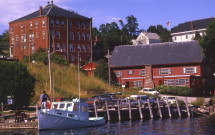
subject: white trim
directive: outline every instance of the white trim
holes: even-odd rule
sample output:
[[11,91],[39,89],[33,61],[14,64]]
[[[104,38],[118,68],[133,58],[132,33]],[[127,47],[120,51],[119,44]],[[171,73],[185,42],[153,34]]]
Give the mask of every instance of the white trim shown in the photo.
[[121,78],[122,80],[131,79],[144,79],[146,77],[133,77],[129,78]]
[[155,76],[152,78],[164,78],[177,77],[188,77],[192,75],[176,75],[174,76]]
[[175,33],[171,33],[171,35],[183,34],[188,33],[194,32],[195,33],[197,31],[205,31],[206,29],[205,27],[204,29],[200,29],[196,30],[188,31]]

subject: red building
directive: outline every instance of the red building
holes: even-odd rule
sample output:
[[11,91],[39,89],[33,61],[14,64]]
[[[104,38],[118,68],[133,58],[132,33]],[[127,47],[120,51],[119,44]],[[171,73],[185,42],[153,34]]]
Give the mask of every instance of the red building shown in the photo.
[[214,68],[211,61],[206,60],[203,58],[202,49],[196,41],[192,41],[190,42],[166,43],[160,43],[145,45],[133,45],[117,46],[114,50],[110,62],[111,71],[115,73],[119,84],[126,84],[127,87],[139,87],[152,88],[155,86],[159,85],[182,86],[189,87],[194,89],[196,95],[207,94],[214,89]]
[[97,65],[99,65],[93,62],[89,62],[89,63],[83,66],[82,68],[89,73],[88,74],[88,75],[94,77],[94,71],[96,68]]
[[78,50],[80,53],[79,58],[80,56],[81,65],[83,65],[90,60],[92,55],[91,44],[91,29],[92,19],[83,16],[78,14],[73,11],[66,10],[59,7],[53,4],[53,2],[43,7],[39,7],[39,10],[20,18],[13,21],[9,23],[9,29],[10,59],[18,59],[21,61],[25,55],[28,55],[33,53],[40,47],[51,51],[63,56],[65,58],[71,63],[77,64],[78,56]]

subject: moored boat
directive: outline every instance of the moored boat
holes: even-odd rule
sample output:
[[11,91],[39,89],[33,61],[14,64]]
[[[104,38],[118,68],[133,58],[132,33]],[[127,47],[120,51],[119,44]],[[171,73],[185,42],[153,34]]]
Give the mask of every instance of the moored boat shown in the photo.
[[45,109],[38,112],[38,128],[39,130],[56,129],[66,129],[79,128],[84,127],[97,126],[105,124],[105,120],[104,117],[89,117],[88,104],[86,103],[78,102],[74,100],[75,101],[56,102],[52,102],[51,108],[46,112],[44,111]]

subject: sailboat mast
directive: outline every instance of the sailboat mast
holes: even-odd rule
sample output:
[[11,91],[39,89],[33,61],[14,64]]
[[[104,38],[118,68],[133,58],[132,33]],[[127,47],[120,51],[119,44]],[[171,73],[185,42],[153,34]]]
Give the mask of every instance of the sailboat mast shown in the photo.
[[79,50],[78,52],[78,81],[79,95],[79,119],[80,117],[80,71],[79,58]]

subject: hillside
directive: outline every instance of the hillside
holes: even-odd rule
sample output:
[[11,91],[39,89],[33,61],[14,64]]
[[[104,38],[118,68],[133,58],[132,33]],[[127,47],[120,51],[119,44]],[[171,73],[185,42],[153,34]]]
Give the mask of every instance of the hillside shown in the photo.
[[[67,66],[62,66],[55,64],[51,64],[52,70],[52,78],[54,79],[53,83],[54,89],[54,96],[57,97],[74,98],[78,97],[78,70],[77,66],[73,65]],[[36,63],[28,65],[28,69],[31,75],[33,75],[36,80],[35,89],[35,95],[32,99],[31,104],[35,105],[38,100],[39,102],[39,97],[43,90],[46,90],[47,94],[51,96],[49,85],[49,73],[48,66],[41,63]],[[84,75],[84,74],[80,72],[80,82],[81,94],[81,98],[87,98],[92,96],[95,94],[90,94],[89,91],[107,91],[111,93],[113,92],[117,92],[121,91],[121,88],[117,87],[112,87],[100,80],[99,79]]]

